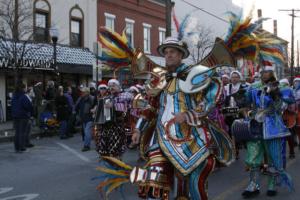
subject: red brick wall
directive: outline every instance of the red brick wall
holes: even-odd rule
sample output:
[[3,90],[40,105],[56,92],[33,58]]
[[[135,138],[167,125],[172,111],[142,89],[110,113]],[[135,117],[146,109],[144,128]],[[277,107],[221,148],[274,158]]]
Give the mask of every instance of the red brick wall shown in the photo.
[[131,19],[135,21],[134,26],[134,46],[135,48],[139,47],[143,49],[143,23],[152,25],[150,30],[151,38],[151,55],[158,55],[156,49],[159,44],[159,27],[166,28],[165,19],[165,7],[147,0],[98,0],[98,10],[97,14],[98,18],[98,28],[101,26],[105,26],[105,17],[104,12],[109,13],[116,16],[115,21],[115,31],[121,33],[124,28],[126,23],[125,18]]

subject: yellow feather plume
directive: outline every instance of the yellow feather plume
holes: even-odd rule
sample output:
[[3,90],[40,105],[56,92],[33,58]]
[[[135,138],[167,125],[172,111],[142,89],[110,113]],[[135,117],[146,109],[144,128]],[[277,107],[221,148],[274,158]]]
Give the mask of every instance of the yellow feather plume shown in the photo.
[[123,176],[128,176],[128,172],[127,172],[123,170],[114,170],[102,167],[97,167],[96,169],[102,172],[109,174]]
[[129,165],[128,165],[125,163],[113,157],[103,156],[101,157],[112,162],[123,168],[128,170],[132,170],[133,168]]

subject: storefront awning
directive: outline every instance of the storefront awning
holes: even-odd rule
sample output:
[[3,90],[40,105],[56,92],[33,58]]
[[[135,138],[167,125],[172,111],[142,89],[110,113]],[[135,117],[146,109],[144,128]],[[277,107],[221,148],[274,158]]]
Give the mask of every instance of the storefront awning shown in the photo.
[[[17,56],[17,62],[20,64],[21,68],[42,69],[47,69],[52,70],[54,65],[54,48],[52,44],[40,43],[34,43],[22,42],[16,43],[9,41],[0,40],[0,68],[11,68],[14,62],[14,57],[15,51]],[[69,73],[78,73],[78,71],[91,74],[93,62],[95,61],[95,57],[92,52],[85,48],[75,48],[61,45],[57,45],[57,64],[59,67],[59,71]],[[63,68],[66,67],[66,69]]]

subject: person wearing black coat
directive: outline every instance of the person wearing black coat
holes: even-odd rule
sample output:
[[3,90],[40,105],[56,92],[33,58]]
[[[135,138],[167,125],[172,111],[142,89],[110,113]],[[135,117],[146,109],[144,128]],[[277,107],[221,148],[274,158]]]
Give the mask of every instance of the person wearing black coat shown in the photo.
[[59,131],[61,140],[62,139],[66,139],[67,137],[67,125],[68,117],[69,117],[71,113],[67,97],[64,95],[62,86],[61,85],[58,89],[58,94],[56,97],[55,102],[57,114],[57,119],[60,123],[60,129]]
[[25,94],[26,89],[26,85],[24,83],[20,82],[18,83],[17,84],[16,89],[12,99],[12,113],[14,128],[15,130],[14,145],[16,153],[20,153],[26,150],[25,146],[26,132],[29,122],[30,119],[33,114],[33,107],[31,102],[27,96]]

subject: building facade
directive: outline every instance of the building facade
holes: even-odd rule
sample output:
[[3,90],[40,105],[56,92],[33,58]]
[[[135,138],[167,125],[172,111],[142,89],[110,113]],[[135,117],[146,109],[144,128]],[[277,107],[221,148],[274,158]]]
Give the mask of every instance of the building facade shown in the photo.
[[[165,38],[166,28],[166,11],[165,2],[160,0],[121,0],[123,1],[115,0],[98,0],[98,28],[104,26],[116,32],[121,33],[125,29],[128,38],[131,44],[135,48],[141,48],[144,52],[148,56],[158,64],[164,65],[164,59],[158,56],[156,49],[158,45],[162,43]],[[103,73],[103,77],[111,76],[111,72]],[[123,80],[129,78],[126,75],[122,76],[122,75],[118,77]]]
[[125,0],[121,1],[115,0],[98,0],[98,27],[105,26],[119,33],[126,29],[126,33],[132,46],[135,48],[142,48],[146,54],[151,55],[157,56],[156,48],[164,39],[166,29],[165,14],[165,5],[163,1],[145,0],[142,1],[138,0]]
[[[18,0],[19,5],[14,5],[14,1],[5,1],[0,3],[0,9],[5,10],[10,9],[6,16],[0,16],[0,22],[3,33],[10,28],[8,24],[5,24],[5,17],[9,17],[9,13],[19,16],[19,19],[23,19],[24,23],[20,23],[17,30],[12,29],[11,34],[0,35],[6,38],[0,41],[0,99],[4,112],[5,121],[10,119],[10,103],[14,87],[14,82],[16,67],[16,62],[23,82],[30,86],[38,82],[42,82],[45,86],[48,80],[54,80],[57,85],[71,85],[88,84],[92,76],[92,66],[95,61],[95,57],[92,52],[94,44],[97,40],[97,0],[66,0],[62,1],[52,0]],[[57,39],[57,44],[53,45],[54,39]]]

